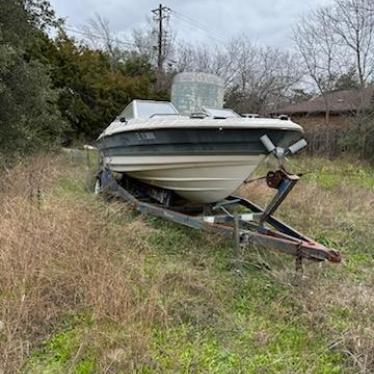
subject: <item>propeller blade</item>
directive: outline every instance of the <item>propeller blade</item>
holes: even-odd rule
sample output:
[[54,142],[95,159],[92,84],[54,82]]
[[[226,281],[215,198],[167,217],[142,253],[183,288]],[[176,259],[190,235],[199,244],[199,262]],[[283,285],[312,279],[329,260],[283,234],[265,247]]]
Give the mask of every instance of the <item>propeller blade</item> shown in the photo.
[[261,135],[260,139],[263,144],[269,153],[273,153],[276,148],[275,146],[267,135],[266,134],[262,136]]
[[307,145],[307,143],[305,139],[300,139],[300,140],[289,147],[288,146],[288,151],[293,154],[297,153],[298,152],[302,149],[306,147]]

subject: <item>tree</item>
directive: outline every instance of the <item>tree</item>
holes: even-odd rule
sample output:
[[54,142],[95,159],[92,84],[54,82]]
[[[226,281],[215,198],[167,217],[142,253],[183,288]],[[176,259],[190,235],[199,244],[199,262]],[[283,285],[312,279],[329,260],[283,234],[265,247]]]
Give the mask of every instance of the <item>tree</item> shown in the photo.
[[294,31],[294,39],[298,52],[307,74],[315,84],[325,103],[326,123],[329,122],[329,111],[328,93],[337,89],[363,87],[372,79],[374,66],[374,4],[372,0],[335,0],[331,6],[324,7],[312,12],[300,20]]
[[235,60],[234,55],[235,51],[230,43],[220,46],[220,47],[216,45],[210,46],[204,44],[198,45],[194,45],[187,43],[180,43],[179,47],[176,52],[176,59],[175,70],[178,72],[188,71],[193,72],[202,72],[214,74],[220,76],[224,81],[225,88],[229,85],[234,74],[234,62]]
[[[175,68],[174,51],[175,53],[175,37],[168,24],[168,16],[162,15],[163,23],[161,39],[157,25],[160,16],[157,12],[153,20],[157,23],[152,23],[151,19],[147,18],[147,26],[141,29],[139,28],[133,30],[133,35],[132,35],[134,47],[131,52],[146,57],[153,67],[157,69],[156,80],[156,89],[163,98],[166,93],[170,91],[172,79]],[[159,50],[159,43],[161,43],[162,48]]]
[[292,96],[290,97],[291,101],[291,102],[296,103],[302,102],[308,100],[310,100],[313,96],[313,94],[307,91],[302,88],[293,88],[292,91]]
[[365,86],[369,78],[372,76],[374,67],[374,4],[372,0],[335,0],[334,5],[327,9],[326,16],[327,16],[332,30],[337,37],[339,42],[346,47],[349,51],[353,52],[353,60],[361,88]]
[[56,141],[60,136],[66,125],[61,118],[56,104],[57,100],[57,93],[51,89],[51,83],[47,68],[27,53],[27,49],[32,45],[39,36],[42,28],[53,21],[53,15],[48,12],[48,2],[42,1],[0,0],[0,129],[0,149],[2,153],[7,155],[16,153],[21,154],[39,149]]
[[[120,48],[120,44],[114,46],[114,40],[108,24],[104,19],[99,18],[96,33],[85,33],[86,37],[91,35],[93,41],[99,42],[94,49],[92,44],[85,42],[80,42],[68,36],[64,30],[64,25],[59,25],[59,31],[56,39],[50,39],[46,33],[39,29],[37,36],[30,42],[24,54],[25,58],[41,63],[50,72],[51,84],[56,93],[54,96],[59,110],[65,122],[70,125],[68,130],[64,132],[64,139],[71,140],[78,138],[83,138],[87,141],[94,140],[115,116],[134,98],[165,98],[165,92],[159,92],[155,90],[155,71],[147,57],[134,51]],[[98,33],[102,33],[101,37]]]
[[211,73],[218,75],[223,79],[226,91],[225,103],[240,112],[258,112],[263,114],[267,113],[279,103],[287,95],[290,89],[301,77],[292,55],[272,48],[260,48],[252,44],[248,38],[242,36],[233,40],[222,46],[209,47],[205,45],[195,46],[184,44],[178,51],[177,71],[197,71]]
[[328,100],[328,95],[333,89],[335,80],[342,68],[346,64],[342,56],[339,42],[336,34],[334,33],[330,23],[329,8],[321,8],[308,14],[308,17],[302,17],[300,21],[296,26],[293,33],[293,37],[301,62],[304,67],[306,74],[312,79],[324,101],[325,109],[325,123],[329,124],[330,104]]
[[125,51],[119,47],[124,44],[120,39],[115,36],[110,27],[109,20],[103,17],[98,14],[95,14],[95,17],[89,20],[88,24],[83,27],[83,30],[90,42],[90,47],[93,49],[105,51],[110,59],[111,67],[112,69],[123,59]]
[[293,55],[270,47],[255,47],[247,38],[241,38],[237,40],[232,43],[233,68],[233,76],[227,90],[227,103],[240,112],[252,112],[266,114],[277,107],[285,98],[291,94],[290,88],[300,80],[300,72],[296,63]]
[[90,49],[87,45],[78,43],[63,32],[61,32],[53,44],[53,48],[49,50],[48,64],[52,66],[52,83],[59,93],[58,104],[63,117],[71,124],[70,138],[82,137],[88,140],[94,140],[100,133],[133,98],[159,98],[158,94],[154,89],[155,73],[153,68],[146,57],[131,53],[124,54],[124,58],[113,67],[111,60],[111,56],[107,51]]
[[360,83],[357,78],[357,74],[354,68],[350,68],[347,72],[342,74],[337,77],[334,83],[334,86],[333,91],[348,90],[356,89],[360,88]]

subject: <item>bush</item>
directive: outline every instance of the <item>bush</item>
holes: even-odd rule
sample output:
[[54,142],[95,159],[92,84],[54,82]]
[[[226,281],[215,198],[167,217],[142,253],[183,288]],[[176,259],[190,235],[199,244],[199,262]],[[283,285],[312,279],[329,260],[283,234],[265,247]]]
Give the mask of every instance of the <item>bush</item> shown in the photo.
[[346,147],[351,151],[356,152],[360,158],[372,161],[374,161],[374,112],[373,112],[360,115],[355,119],[352,125],[346,132],[342,140],[342,144]]

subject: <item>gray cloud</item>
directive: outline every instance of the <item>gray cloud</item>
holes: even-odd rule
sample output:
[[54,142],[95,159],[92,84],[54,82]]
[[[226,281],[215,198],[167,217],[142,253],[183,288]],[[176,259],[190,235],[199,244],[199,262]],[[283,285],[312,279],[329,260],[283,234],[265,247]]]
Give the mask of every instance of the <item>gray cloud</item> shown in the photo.
[[[176,12],[175,15],[171,14],[170,26],[180,39],[198,43],[213,41],[219,42],[223,39],[228,39],[243,34],[259,44],[275,46],[281,48],[288,48],[292,26],[300,15],[318,6],[327,4],[331,0],[233,0],[229,1],[215,0],[165,0],[164,4]],[[157,7],[159,1],[145,0],[130,1],[126,0],[50,0],[60,18],[64,17],[69,25],[78,27],[84,24],[97,13],[109,20],[113,31],[122,35],[130,35],[132,30],[146,25],[146,17],[151,18],[151,9]]]

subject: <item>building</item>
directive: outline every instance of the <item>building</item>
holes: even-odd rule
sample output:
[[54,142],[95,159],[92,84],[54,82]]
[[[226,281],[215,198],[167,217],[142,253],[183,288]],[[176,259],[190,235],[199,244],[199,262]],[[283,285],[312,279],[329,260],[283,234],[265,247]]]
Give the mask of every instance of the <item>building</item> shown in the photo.
[[359,110],[366,111],[374,109],[374,86],[370,86],[362,89],[336,91],[324,96],[318,96],[302,102],[287,105],[278,109],[273,115],[279,115],[283,114],[288,115],[291,119],[305,127],[323,125],[327,123],[334,126],[345,126]]

